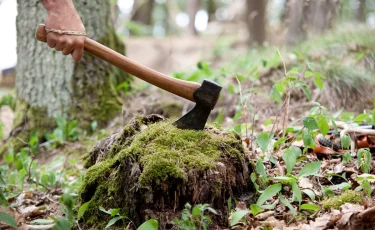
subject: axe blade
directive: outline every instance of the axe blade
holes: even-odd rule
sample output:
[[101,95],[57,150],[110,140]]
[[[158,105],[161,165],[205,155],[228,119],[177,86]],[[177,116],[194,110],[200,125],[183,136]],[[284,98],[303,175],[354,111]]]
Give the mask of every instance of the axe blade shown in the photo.
[[210,114],[212,109],[214,108],[219,97],[222,87],[216,83],[212,81],[208,80],[204,80],[201,86],[195,90],[193,97],[196,103],[193,109],[192,109],[187,113],[179,119],[173,123],[177,127],[181,129],[203,130]]

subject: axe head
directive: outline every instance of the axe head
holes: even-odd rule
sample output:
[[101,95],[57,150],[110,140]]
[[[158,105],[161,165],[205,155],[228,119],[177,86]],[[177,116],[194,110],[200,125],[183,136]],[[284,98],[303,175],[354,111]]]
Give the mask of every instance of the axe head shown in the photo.
[[208,80],[204,80],[201,86],[195,90],[193,96],[196,103],[195,107],[186,114],[172,124],[181,129],[203,130],[208,119],[209,115],[211,111],[215,106],[220,94],[222,87],[216,83],[212,81]]

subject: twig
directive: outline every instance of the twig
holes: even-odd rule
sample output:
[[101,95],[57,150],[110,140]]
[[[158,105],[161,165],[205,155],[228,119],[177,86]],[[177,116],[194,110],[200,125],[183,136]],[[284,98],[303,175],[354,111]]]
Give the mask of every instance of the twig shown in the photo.
[[286,66],[285,61],[284,61],[280,52],[278,48],[277,51],[280,57],[284,67],[284,71],[285,77],[287,75]]
[[56,224],[44,225],[29,225],[25,224],[24,227],[25,225],[26,229],[33,230],[47,230],[52,229],[55,225]]

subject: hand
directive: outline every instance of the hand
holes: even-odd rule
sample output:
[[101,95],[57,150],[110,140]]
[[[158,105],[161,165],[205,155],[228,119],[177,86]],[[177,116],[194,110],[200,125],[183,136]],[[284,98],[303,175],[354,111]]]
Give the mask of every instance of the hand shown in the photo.
[[[62,7],[56,6],[50,9],[46,8],[48,13],[48,16],[45,22],[46,28],[50,29],[65,30],[85,32],[85,28],[77,12],[72,4],[66,4]],[[50,48],[54,48],[58,51],[62,51],[63,55],[67,55],[71,54],[74,60],[77,62],[81,60],[83,56],[83,51],[85,38],[84,36],[68,35],[61,35],[50,31],[47,35],[47,42]]]

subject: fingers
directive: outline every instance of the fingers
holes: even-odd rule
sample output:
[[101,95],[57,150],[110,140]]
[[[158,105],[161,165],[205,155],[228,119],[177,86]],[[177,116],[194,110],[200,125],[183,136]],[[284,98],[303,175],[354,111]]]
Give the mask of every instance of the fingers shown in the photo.
[[81,60],[82,59],[84,46],[85,37],[78,36],[64,35],[60,35],[52,33],[47,34],[47,42],[49,46],[49,47],[54,48],[58,51],[62,51],[63,54],[66,55],[72,54],[73,59],[77,62]]
[[47,43],[50,48],[55,48],[57,42],[57,38],[58,39],[56,34],[50,33],[48,33],[47,36]]
[[62,51],[62,52],[64,55],[68,55],[72,53],[74,49],[72,46],[66,46]]
[[82,59],[83,55],[83,46],[82,48],[78,48],[74,49],[72,53],[72,58],[73,56],[74,61],[78,62]]

